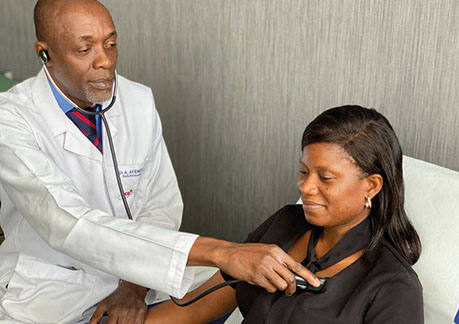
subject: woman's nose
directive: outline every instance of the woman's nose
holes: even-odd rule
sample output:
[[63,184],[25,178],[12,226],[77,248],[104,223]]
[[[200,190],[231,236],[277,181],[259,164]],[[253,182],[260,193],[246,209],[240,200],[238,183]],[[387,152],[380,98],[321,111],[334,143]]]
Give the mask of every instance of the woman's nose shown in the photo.
[[310,175],[308,176],[298,180],[298,188],[302,195],[307,195],[311,196],[316,194],[318,193],[318,189],[316,183],[314,179],[314,176]]

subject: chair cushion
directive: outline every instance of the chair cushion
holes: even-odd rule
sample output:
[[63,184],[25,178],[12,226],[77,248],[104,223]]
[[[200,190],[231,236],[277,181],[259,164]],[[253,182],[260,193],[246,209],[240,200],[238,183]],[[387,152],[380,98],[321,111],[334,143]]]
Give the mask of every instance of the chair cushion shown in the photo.
[[459,225],[459,173],[442,167],[409,157],[405,156],[403,165],[405,184],[405,205],[406,211],[421,239],[422,245],[422,251],[420,259],[413,267],[416,271],[423,286],[425,318],[425,323],[452,323],[459,306],[459,237],[458,233]]

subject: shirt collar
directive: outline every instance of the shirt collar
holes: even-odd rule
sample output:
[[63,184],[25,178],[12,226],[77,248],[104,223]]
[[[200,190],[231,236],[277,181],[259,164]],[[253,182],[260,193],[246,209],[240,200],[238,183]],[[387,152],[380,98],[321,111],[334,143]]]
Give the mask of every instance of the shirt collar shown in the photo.
[[305,259],[302,263],[303,265],[314,273],[320,270],[325,269],[334,264],[350,256],[367,247],[371,239],[371,226],[370,215],[368,217],[347,232],[325,255],[320,258],[317,258],[314,248],[317,243],[323,227],[314,226],[311,233],[309,241],[307,255]]
[[73,105],[59,93],[52,83],[48,80],[48,84],[49,84],[53,94],[59,106],[62,110],[65,114],[66,113],[75,107]]
[[[74,108],[74,107],[75,106],[62,96],[52,83],[48,80],[48,83],[57,102],[59,106],[65,114]],[[103,103],[98,103],[101,107],[105,108],[105,106],[107,106],[110,101]]]

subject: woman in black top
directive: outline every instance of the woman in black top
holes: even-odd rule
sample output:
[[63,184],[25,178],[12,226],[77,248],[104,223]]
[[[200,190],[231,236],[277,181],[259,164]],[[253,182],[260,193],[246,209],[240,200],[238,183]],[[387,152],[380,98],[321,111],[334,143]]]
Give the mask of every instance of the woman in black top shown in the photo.
[[[357,106],[344,106],[327,110],[308,125],[303,135],[298,184],[301,195],[302,205],[290,205],[283,208],[271,217],[249,235],[247,242],[277,244],[319,277],[328,278],[322,290],[314,293],[298,291],[291,296],[286,296],[282,291],[266,292],[262,288],[239,282],[234,293],[228,286],[185,308],[179,308],[171,303],[166,303],[151,310],[147,322],[205,323],[234,308],[236,299],[246,323],[423,323],[422,287],[411,265],[418,260],[421,249],[419,237],[407,217],[404,208],[404,190],[402,170],[402,152],[397,138],[387,119],[373,109],[368,109]],[[231,278],[224,274],[218,273],[205,284],[185,297],[185,301],[216,283]]]

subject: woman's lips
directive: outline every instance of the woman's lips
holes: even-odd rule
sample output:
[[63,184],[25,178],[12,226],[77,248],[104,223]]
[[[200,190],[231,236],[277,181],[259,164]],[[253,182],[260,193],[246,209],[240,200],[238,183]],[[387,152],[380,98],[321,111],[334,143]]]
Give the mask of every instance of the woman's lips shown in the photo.
[[319,204],[315,202],[307,200],[303,200],[303,209],[307,211],[315,211],[324,208],[324,205]]
[[112,79],[102,79],[93,81],[89,81],[89,84],[93,87],[100,90],[108,90],[112,88],[114,80],[114,78],[110,78]]

